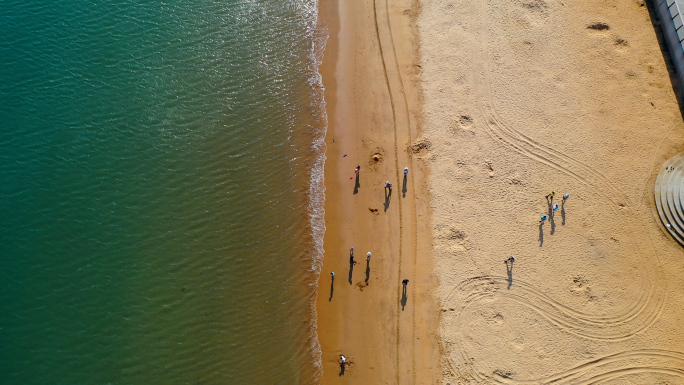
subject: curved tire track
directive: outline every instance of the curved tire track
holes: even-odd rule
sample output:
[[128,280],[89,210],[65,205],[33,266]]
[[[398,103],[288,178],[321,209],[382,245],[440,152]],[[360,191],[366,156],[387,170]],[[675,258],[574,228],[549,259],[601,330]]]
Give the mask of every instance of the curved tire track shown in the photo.
[[[467,279],[453,289],[445,301],[445,307],[450,307],[456,304],[460,304],[462,309],[475,305],[478,301],[489,300],[504,300],[508,302],[514,302],[527,307],[536,312],[563,330],[581,337],[590,339],[612,341],[624,340],[647,329],[656,321],[659,314],[643,310],[648,304],[641,300],[639,308],[627,308],[619,313],[600,315],[586,313],[575,310],[560,303],[533,286],[517,278],[515,290],[507,290],[508,278],[500,276],[482,276]],[[455,294],[464,293],[464,298],[454,298]],[[646,300],[650,296],[642,295]],[[662,301],[662,296],[656,299]]]
[[658,373],[676,377],[684,379],[684,353],[654,349],[644,349],[617,353],[602,357],[555,375],[532,380],[517,380],[496,375],[480,376],[477,380],[509,385],[554,384],[562,383],[578,385],[598,384],[630,375]]
[[[479,107],[482,120],[491,135],[506,145],[525,155],[571,176],[585,184],[589,184],[599,190],[603,190],[602,185],[610,186],[609,190],[611,194],[605,196],[616,204],[624,202],[631,207],[630,199],[611,180],[600,173],[594,168],[574,158],[553,149],[537,141],[506,123],[501,117],[496,109],[491,90],[491,77],[489,69],[489,59],[487,39],[486,6],[486,0],[475,0],[479,11],[480,29],[474,36],[480,36],[481,40],[480,45],[481,51],[479,63],[481,64],[482,76],[475,71],[475,91],[476,99],[480,103]],[[622,202],[615,202],[612,196],[618,196]],[[482,87],[480,87],[478,78],[482,77]],[[473,52],[473,60],[477,54]],[[571,167],[564,166],[566,164]]]

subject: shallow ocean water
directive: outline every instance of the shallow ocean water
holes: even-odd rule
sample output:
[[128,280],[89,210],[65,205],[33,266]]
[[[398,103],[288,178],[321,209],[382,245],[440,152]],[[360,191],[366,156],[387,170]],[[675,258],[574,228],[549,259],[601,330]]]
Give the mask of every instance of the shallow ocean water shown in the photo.
[[5,1],[0,18],[0,355],[2,384],[281,384],[315,382],[319,371],[313,307],[322,232],[322,137],[326,128],[315,63],[323,37],[316,27],[316,4],[312,1],[261,2],[244,0],[151,2],[116,0],[103,2]]

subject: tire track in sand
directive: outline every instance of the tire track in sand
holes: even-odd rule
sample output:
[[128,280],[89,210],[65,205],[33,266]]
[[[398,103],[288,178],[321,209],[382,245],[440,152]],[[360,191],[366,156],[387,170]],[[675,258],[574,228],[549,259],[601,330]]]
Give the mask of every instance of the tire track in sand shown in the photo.
[[[404,117],[405,121],[402,126],[406,128],[404,133],[407,145],[411,143],[413,139],[413,134],[411,128],[411,124],[409,112],[409,105],[404,86],[401,70],[397,56],[394,36],[392,30],[392,25],[389,10],[388,0],[384,0],[385,6],[385,12],[389,37],[396,74],[399,85],[399,91],[404,107]],[[416,202],[414,197],[408,199],[411,208],[410,219],[411,236],[410,240],[411,246],[411,269],[410,278],[416,283],[415,276],[417,260],[417,234],[416,211]],[[412,383],[416,384],[416,349],[415,345],[416,337],[415,307],[416,301],[416,289],[410,291],[412,300],[411,313],[411,342],[412,346],[411,353]],[[414,179],[415,171],[408,175],[407,182],[413,194],[415,188]],[[414,168],[412,163],[410,153],[407,158],[411,168]],[[399,151],[399,146],[394,150]]]
[[[553,299],[526,282],[516,280],[516,291],[512,293],[503,289],[507,283],[506,277],[487,276],[468,279],[453,289],[444,302],[445,308],[455,304],[462,305],[455,316],[458,323],[454,329],[460,331],[464,329],[462,323],[465,309],[484,301],[507,300],[525,306],[541,315],[561,330],[589,340],[606,341],[625,340],[651,326],[661,314],[664,302],[663,290],[658,284],[661,267],[650,240],[636,225],[626,225],[634,249],[648,261],[643,265],[647,271],[641,282],[639,295],[628,305],[611,314],[599,315],[584,313],[570,308]],[[515,151],[566,174],[591,187],[598,194],[613,203],[610,210],[626,224],[630,224],[634,214],[633,205],[623,191],[610,180],[593,168],[574,158],[559,152],[533,139],[506,123],[496,110],[491,89],[486,18],[488,3],[484,0],[473,0],[470,4],[472,36],[480,36],[479,44],[472,44],[472,55],[475,97],[481,119],[489,135]],[[526,381],[516,381],[508,378],[487,375],[476,367],[462,345],[465,336],[458,335],[454,347],[464,365],[457,365],[449,356],[450,347],[443,343],[441,347],[453,375],[463,374],[461,369],[465,368],[469,375],[475,379],[517,384],[534,383],[600,383],[626,375],[651,372],[683,376],[683,353],[659,351],[655,360],[675,360],[677,365],[671,366],[660,363],[640,365],[637,361],[651,359],[655,354],[648,351],[629,351],[606,357],[579,366],[566,372],[543,379]],[[605,365],[619,359],[624,364],[616,369],[602,369]],[[456,301],[455,294],[462,294],[461,302]],[[584,374],[592,370],[599,374]]]
[[[487,372],[478,368],[477,362],[470,357],[463,343],[468,340],[467,332],[471,314],[476,319],[482,301],[492,303],[500,293],[509,302],[528,305],[529,299],[523,289],[523,296],[509,295],[505,286],[506,280],[502,277],[478,277],[466,281],[452,291],[448,303],[459,303],[463,304],[453,316],[456,322],[446,327],[442,325],[442,329],[457,330],[457,334],[444,345],[447,364],[452,375],[469,378],[481,383],[522,384],[592,384],[612,380],[623,376],[647,373],[659,373],[678,376],[684,378],[684,353],[672,351],[653,349],[626,351],[602,357],[550,376],[528,380],[517,380],[511,375],[503,376],[496,372]],[[489,281],[488,285],[494,285],[494,289],[488,290],[467,292],[469,285],[482,285],[484,281]],[[465,365],[458,365],[450,355],[450,351],[458,355],[457,361]],[[461,300],[452,296],[462,293],[465,298]],[[446,330],[440,330],[441,335],[445,335]],[[516,301],[516,297],[520,297],[523,301]],[[538,311],[543,316],[547,315],[542,311]],[[551,303],[556,304],[552,299],[548,298]],[[449,349],[449,344],[453,344],[453,348]],[[600,338],[604,340],[611,338]]]
[[[508,278],[501,276],[483,276],[470,278],[453,288],[445,302],[446,307],[461,304],[462,309],[475,305],[479,302],[492,302],[492,300],[502,300],[519,304],[533,310],[564,331],[584,338],[608,341],[618,341],[627,339],[649,327],[657,318],[657,313],[645,311],[627,311],[623,313],[601,314],[591,314],[575,310],[562,304],[527,282],[516,279],[516,291],[508,290]],[[462,297],[455,297],[460,293]]]
[[[381,35],[380,20],[378,13],[377,0],[373,0],[373,10],[376,36],[392,111],[394,136],[395,166],[397,181],[401,180],[402,173],[399,164],[399,159],[401,152],[398,144],[400,135],[409,144],[412,139],[412,134],[408,104],[394,39],[388,0],[384,0],[384,24],[382,30],[388,34],[386,38],[389,42],[389,46],[383,46]],[[409,221],[410,235],[408,242],[410,247],[410,278],[415,282],[415,273],[417,261],[417,231],[415,198],[408,198],[410,205]],[[411,382],[416,384],[415,351],[416,332],[415,311],[415,290],[411,290],[412,303],[411,308],[411,377]],[[400,318],[401,310],[401,295],[402,286],[399,285],[397,300],[397,310],[396,371],[397,384],[400,383],[401,360],[400,355],[401,322]],[[399,273],[398,281],[403,277],[402,272],[403,249],[406,243],[403,236],[404,228],[404,219],[401,200],[399,199],[400,252],[398,269]],[[398,97],[403,103],[403,113],[398,115],[394,92],[399,93]],[[388,70],[386,55],[390,54],[394,69],[392,79]],[[414,182],[413,173],[409,173],[407,180],[407,187],[414,191]],[[410,157],[407,153],[406,158],[413,168]]]
[[[529,136],[509,125],[501,117],[496,109],[491,89],[491,81],[489,52],[488,47],[486,13],[487,0],[474,0],[479,11],[480,29],[474,36],[479,36],[481,40],[479,44],[481,51],[479,62],[483,73],[479,74],[475,66],[475,85],[474,90],[479,106],[482,120],[488,130],[489,134],[506,145],[529,157],[567,174],[573,177],[582,183],[590,185],[599,190],[604,190],[603,186],[607,186],[611,194],[605,197],[614,203],[631,206],[631,202],[624,192],[608,178],[603,175],[594,168],[575,158],[562,153],[533,139]],[[478,79],[482,77],[482,87],[480,87]],[[471,52],[475,61],[476,52]],[[618,196],[617,202],[613,197]]]
[[[625,196],[621,191],[608,188],[614,183],[593,183],[588,179],[581,176],[587,169],[594,169],[551,149],[545,150],[542,146],[520,139],[523,135],[508,125],[503,123],[495,109],[491,89],[491,77],[489,73],[489,61],[487,43],[486,0],[472,0],[471,19],[480,21],[478,30],[476,22],[471,24],[474,36],[480,36],[480,53],[479,58],[473,45],[473,62],[482,64],[473,66],[475,91],[482,119],[489,132],[497,139],[511,146],[519,152],[577,178],[581,182],[590,186],[602,197]],[[633,215],[632,207],[616,204],[610,206],[615,218],[619,218],[632,235],[629,240],[633,249],[638,251],[640,256],[650,256],[652,261],[643,267],[649,271],[643,276],[641,284],[642,291],[633,303],[618,311],[610,318],[607,325],[605,317],[595,318],[585,320],[601,327],[613,324],[622,324],[628,320],[634,320],[643,312],[650,312],[654,316],[642,317],[646,320],[655,320],[660,313],[662,306],[662,293],[657,284],[660,266],[649,238],[641,235],[644,231],[631,224]],[[564,158],[571,159],[569,168],[560,163],[546,161],[550,153],[554,154],[559,159]],[[637,326],[630,331],[626,330],[623,336],[645,329],[652,321]],[[608,180],[597,172],[591,171],[601,180]],[[520,147],[521,142],[527,143],[527,147]],[[484,73],[480,76],[478,68],[482,68]],[[481,77],[483,86],[479,86]],[[625,197],[621,201],[629,201]],[[574,167],[578,172],[573,171]]]
[[684,354],[680,352],[654,349],[645,349],[617,353],[599,358],[572,368],[561,373],[538,379],[520,381],[495,374],[487,376],[481,376],[478,380],[510,385],[540,385],[566,383],[564,384],[581,385],[598,384],[631,375],[648,374],[663,374],[684,379]]
[[[392,124],[394,136],[395,162],[395,171],[397,180],[399,180],[399,169],[398,156],[396,111],[384,54],[380,34],[377,11],[377,0],[373,0],[373,16],[376,36],[386,84],[389,97],[392,115]],[[396,343],[395,350],[396,348],[395,367],[396,383],[400,384],[400,360],[399,356],[400,350],[400,341],[399,341],[401,329],[399,318],[401,303],[397,301]],[[402,207],[401,200],[399,200],[399,224],[400,228],[399,237],[399,247],[398,268],[399,276],[396,281],[401,277],[402,252],[403,248],[402,236],[403,232]],[[396,295],[401,298],[401,287],[400,285]]]

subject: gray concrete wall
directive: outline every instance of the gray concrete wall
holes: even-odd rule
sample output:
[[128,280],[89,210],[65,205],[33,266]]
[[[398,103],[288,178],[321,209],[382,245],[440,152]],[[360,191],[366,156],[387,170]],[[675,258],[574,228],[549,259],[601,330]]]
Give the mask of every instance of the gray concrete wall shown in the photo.
[[682,92],[684,95],[684,15],[679,11],[684,11],[684,0],[654,0],[656,11],[660,19],[660,23],[668,48],[669,52],[677,74]]

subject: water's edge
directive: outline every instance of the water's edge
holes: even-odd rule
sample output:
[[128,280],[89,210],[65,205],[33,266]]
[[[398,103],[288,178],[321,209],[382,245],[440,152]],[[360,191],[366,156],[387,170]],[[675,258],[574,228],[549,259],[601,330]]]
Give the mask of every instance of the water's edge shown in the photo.
[[312,94],[312,111],[318,124],[318,130],[313,133],[312,149],[314,156],[311,167],[308,211],[311,229],[312,243],[311,269],[314,273],[310,302],[310,309],[311,319],[310,323],[311,337],[310,344],[314,365],[313,381],[318,384],[322,375],[322,354],[317,332],[317,306],[318,284],[324,256],[325,212],[325,179],[324,170],[327,147],[325,141],[328,125],[324,93],[325,89],[322,80],[322,76],[319,69],[322,63],[329,34],[328,27],[319,19],[319,7],[318,0],[314,0],[311,10],[314,14],[311,19],[312,43],[310,54],[313,75],[310,85]]

